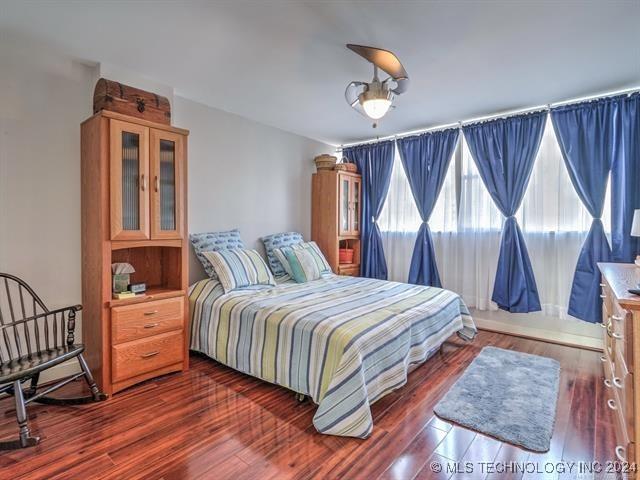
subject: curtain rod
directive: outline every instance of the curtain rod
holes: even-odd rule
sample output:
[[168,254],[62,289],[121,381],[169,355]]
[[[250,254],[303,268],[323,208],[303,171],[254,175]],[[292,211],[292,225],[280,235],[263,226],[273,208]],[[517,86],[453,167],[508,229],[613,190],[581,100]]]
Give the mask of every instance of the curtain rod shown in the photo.
[[640,86],[605,93],[586,96],[539,106],[501,112],[496,114],[477,117],[467,120],[425,128],[418,129],[368,140],[340,145],[336,147],[336,152],[342,152],[343,148],[360,145],[365,145],[388,140],[402,138],[429,132],[446,130],[452,128],[462,128],[463,126],[498,118],[505,118],[526,113],[532,113],[538,111],[548,111],[555,107],[581,103],[586,101],[626,94],[630,95],[636,92],[640,92]]

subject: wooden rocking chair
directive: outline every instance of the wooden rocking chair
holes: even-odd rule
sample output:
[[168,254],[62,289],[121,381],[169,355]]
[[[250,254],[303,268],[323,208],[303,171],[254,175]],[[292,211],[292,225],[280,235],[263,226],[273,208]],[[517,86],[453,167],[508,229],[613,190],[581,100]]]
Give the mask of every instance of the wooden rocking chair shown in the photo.
[[[82,355],[85,345],[74,343],[74,334],[76,313],[83,308],[79,305],[72,306],[50,311],[30,287],[22,280],[10,274],[0,273],[0,392],[14,396],[19,433],[19,440],[0,442],[0,450],[12,450],[36,445],[39,441],[39,437],[31,435],[27,422],[26,405],[32,402],[60,405],[73,405],[106,400],[106,395],[100,392]],[[37,393],[40,372],[73,358],[77,358],[82,371],[63,380]],[[92,392],[90,396],[60,399],[47,396],[52,392],[83,376]],[[22,383],[30,381],[29,387],[23,391]]]

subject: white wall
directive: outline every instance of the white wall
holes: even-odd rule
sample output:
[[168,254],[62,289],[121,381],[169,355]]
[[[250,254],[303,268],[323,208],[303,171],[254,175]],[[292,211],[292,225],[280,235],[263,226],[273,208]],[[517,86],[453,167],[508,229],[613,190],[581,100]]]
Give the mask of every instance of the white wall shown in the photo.
[[81,303],[80,200],[80,121],[91,114],[92,68],[69,57],[58,55],[22,42],[13,43],[1,41],[0,49],[0,270],[17,274],[34,287],[50,308]]
[[[173,117],[176,125],[190,129],[188,178],[189,232],[218,231],[239,228],[246,246],[262,249],[258,237],[282,231],[298,231],[308,238],[310,234],[311,174],[315,171],[313,160],[315,155],[332,152],[332,147],[273,128],[175,96]],[[190,274],[191,282],[204,277],[204,271],[191,251]]]
[[[148,89],[154,83],[118,66],[83,62],[23,38],[13,38],[2,31],[0,40],[0,271],[16,274],[32,285],[50,308],[81,303],[80,122],[92,115],[92,96],[96,80],[100,75]],[[330,150],[325,145],[186,100],[173,96],[172,89],[163,88],[160,93],[174,100],[173,124],[192,130],[189,140],[189,203],[190,231],[218,230],[239,227],[247,245],[255,245],[259,235],[285,230],[298,230],[308,236],[310,228],[310,182],[314,155]],[[193,269],[196,279],[201,277],[201,266],[196,262]],[[56,374],[68,374],[68,367],[63,367]],[[81,318],[77,330],[81,339]]]

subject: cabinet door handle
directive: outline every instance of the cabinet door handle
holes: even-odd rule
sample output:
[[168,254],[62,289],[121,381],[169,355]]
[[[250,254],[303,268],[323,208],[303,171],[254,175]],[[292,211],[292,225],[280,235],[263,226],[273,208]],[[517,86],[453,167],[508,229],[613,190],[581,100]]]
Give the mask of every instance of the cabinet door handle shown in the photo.
[[615,450],[615,454],[619,461],[621,462],[625,462],[627,461],[626,456],[626,451],[624,447],[620,446],[616,446]]
[[147,353],[141,355],[141,358],[149,358],[154,356],[160,353],[159,351],[155,351]]
[[143,328],[148,329],[156,327],[160,324],[156,322],[157,323],[153,323],[145,324]]
[[144,312],[144,315],[147,316],[151,316],[157,314],[158,312],[157,310],[153,310],[155,311]]
[[159,178],[156,174],[154,181],[155,188],[155,192],[158,192],[159,190]]
[[607,406],[612,410],[617,410],[617,406],[615,400],[611,399],[610,398],[607,402]]
[[146,177],[143,173],[141,176],[141,190],[144,191],[146,190]]

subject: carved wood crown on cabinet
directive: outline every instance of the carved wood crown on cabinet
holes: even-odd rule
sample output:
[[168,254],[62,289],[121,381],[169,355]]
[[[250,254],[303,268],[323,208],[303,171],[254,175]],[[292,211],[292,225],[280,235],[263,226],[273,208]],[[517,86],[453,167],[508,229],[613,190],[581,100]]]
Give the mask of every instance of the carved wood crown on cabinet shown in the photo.
[[[87,359],[102,390],[109,395],[136,383],[162,374],[188,369],[188,305],[186,294],[188,286],[187,193],[187,130],[107,111],[101,111],[81,124],[82,187],[83,333]],[[131,282],[144,282],[147,286],[146,294],[129,299],[113,300],[112,296],[111,263],[129,262],[135,270]]]
[[640,457],[640,388],[640,297],[628,293],[628,289],[637,287],[640,282],[640,267],[630,264],[600,263],[599,267],[602,274],[603,324],[604,354],[602,358],[604,370],[605,401],[615,417],[615,431],[616,447],[613,453],[620,462],[637,462]]

